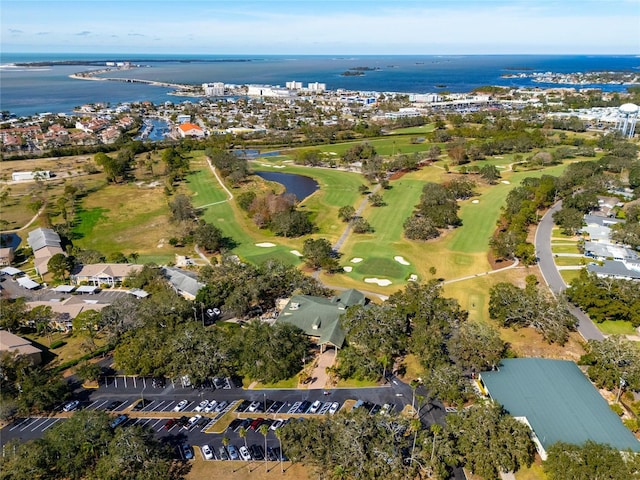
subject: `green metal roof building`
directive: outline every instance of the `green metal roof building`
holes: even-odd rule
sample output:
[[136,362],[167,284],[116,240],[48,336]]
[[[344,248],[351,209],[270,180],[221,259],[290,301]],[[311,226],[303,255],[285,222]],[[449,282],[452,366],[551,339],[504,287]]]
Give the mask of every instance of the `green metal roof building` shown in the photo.
[[503,359],[498,370],[480,373],[480,381],[491,397],[503,406],[513,416],[526,422],[534,432],[534,439],[542,458],[546,460],[546,448],[559,441],[580,445],[589,440],[609,445],[621,451],[629,449],[635,452],[640,452],[640,443],[629,430],[625,427],[616,413],[612,411],[608,404],[574,362],[568,361],[537,358]]
[[331,345],[338,349],[344,345],[345,334],[340,325],[339,318],[349,306],[366,305],[366,298],[359,290],[351,289],[343,292],[338,296],[330,298],[302,295],[296,295],[291,298],[275,322],[285,322],[296,326],[304,331],[306,335],[314,338],[323,352],[327,345]]

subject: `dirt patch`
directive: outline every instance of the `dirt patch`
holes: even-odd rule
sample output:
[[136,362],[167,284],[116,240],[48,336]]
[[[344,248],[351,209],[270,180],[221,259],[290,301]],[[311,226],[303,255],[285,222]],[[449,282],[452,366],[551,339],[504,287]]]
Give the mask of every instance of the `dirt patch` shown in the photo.
[[492,270],[496,270],[507,267],[513,265],[514,261],[513,260],[497,259],[492,251],[490,250],[487,256],[489,262]]
[[389,178],[389,180],[396,180],[400,178],[406,174],[408,172],[404,170],[400,170],[393,173]]

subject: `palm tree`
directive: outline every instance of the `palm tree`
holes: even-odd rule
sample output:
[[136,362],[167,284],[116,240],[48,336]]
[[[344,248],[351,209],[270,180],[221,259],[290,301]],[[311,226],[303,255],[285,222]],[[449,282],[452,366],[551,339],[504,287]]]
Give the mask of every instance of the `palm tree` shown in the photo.
[[226,436],[225,435],[222,439],[222,444],[223,444],[225,448],[227,448],[230,442],[230,439]]
[[280,459],[281,473],[284,473],[283,464],[283,459],[282,461],[283,454],[282,443],[281,430],[277,429],[274,431],[275,435],[279,441],[280,449]]
[[264,449],[265,453],[264,457],[265,463],[265,471],[268,472],[267,455],[267,436],[269,429],[269,428],[266,424],[262,424],[258,429],[260,433],[264,436]]

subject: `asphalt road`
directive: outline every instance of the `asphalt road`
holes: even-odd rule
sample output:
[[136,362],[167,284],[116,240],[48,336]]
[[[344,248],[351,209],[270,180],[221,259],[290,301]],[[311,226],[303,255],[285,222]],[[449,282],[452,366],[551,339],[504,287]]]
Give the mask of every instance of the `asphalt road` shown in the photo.
[[[544,279],[552,293],[556,296],[561,295],[567,287],[559,272],[555,264],[551,246],[552,231],[554,224],[552,217],[554,213],[562,208],[562,201],[559,201],[550,208],[543,217],[536,228],[535,239],[535,243],[536,255],[538,259],[538,264]],[[578,320],[577,330],[585,340],[603,340],[604,336],[587,315],[581,310],[570,303],[569,308],[570,313]]]

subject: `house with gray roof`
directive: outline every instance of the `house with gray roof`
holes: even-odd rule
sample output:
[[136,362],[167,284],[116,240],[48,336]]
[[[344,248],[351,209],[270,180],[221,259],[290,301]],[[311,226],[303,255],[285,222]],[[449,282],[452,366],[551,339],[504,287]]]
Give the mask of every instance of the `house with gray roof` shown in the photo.
[[197,280],[197,276],[193,273],[188,271],[173,267],[162,267],[161,272],[175,291],[186,299],[191,300],[195,300],[198,291],[206,285]]
[[640,453],[640,443],[623,424],[618,416],[574,362],[539,358],[519,358],[517,359],[503,359],[497,371],[482,372],[479,377],[480,384],[488,393],[490,397],[502,405],[512,416],[528,425],[533,430],[533,439],[543,460],[549,447],[559,441],[579,445],[589,440],[608,445],[620,451],[629,450]]
[[343,292],[339,295],[329,298],[306,295],[293,295],[281,312],[276,321],[280,323],[289,323],[301,329],[319,345],[323,352],[327,346],[333,346],[336,350],[344,346],[345,334],[340,325],[339,319],[349,306],[364,305],[368,302],[366,298],[359,290],[351,289]]
[[60,236],[53,230],[48,228],[38,228],[28,233],[27,242],[33,251],[34,257],[34,266],[38,274],[42,276],[48,273],[48,261],[55,255],[59,253],[66,254],[62,248]]
[[604,260],[603,265],[591,264],[586,267],[588,271],[595,274],[599,277],[606,277],[627,280],[640,280],[640,262],[636,263],[622,261]]

